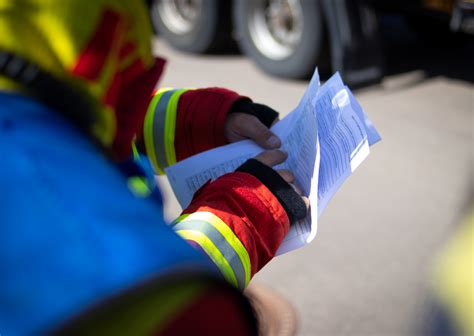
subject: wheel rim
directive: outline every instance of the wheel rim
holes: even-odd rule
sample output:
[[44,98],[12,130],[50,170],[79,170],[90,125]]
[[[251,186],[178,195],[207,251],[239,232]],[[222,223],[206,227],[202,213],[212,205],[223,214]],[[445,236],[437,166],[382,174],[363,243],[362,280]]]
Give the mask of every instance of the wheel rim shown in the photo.
[[156,8],[157,13],[168,30],[176,34],[182,35],[190,32],[194,30],[201,16],[202,8],[202,0],[158,0]]
[[269,59],[280,60],[290,57],[301,42],[304,26],[303,12],[300,0],[258,0],[250,2],[249,13],[249,30],[252,41],[258,50]]

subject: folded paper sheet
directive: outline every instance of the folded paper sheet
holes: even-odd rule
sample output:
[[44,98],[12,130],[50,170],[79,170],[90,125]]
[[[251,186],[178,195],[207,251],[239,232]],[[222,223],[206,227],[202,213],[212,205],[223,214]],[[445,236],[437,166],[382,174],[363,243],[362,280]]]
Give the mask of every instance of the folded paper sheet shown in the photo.
[[[282,164],[274,168],[281,169],[290,169],[294,174],[298,185],[306,196],[310,199],[311,207],[307,217],[293,225],[278,250],[280,254],[299,248],[314,239],[317,229],[317,219],[337,190],[342,184],[369,154],[369,146],[380,140],[380,136],[350,91],[344,84],[337,73],[320,87],[317,69],[297,107],[273,127],[272,131],[282,139],[282,149],[288,152],[288,159]],[[166,174],[180,205],[184,208],[191,202],[194,192],[210,179],[214,179],[235,169],[248,159],[259,154],[263,150],[249,139],[207,151],[184,160],[166,169]]]

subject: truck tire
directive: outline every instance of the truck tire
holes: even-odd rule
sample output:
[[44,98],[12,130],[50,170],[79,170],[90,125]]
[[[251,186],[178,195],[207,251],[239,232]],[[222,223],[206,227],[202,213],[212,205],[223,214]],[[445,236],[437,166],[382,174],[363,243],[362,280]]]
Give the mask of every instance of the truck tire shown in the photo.
[[210,53],[223,51],[227,46],[232,45],[231,32],[231,6],[229,1],[209,0],[151,0],[151,17],[153,26],[158,35],[163,38],[176,49],[193,53]]
[[307,78],[312,74],[320,56],[323,43],[323,24],[319,1],[311,0],[280,1],[276,0],[235,0],[233,7],[233,21],[238,43],[242,51],[254,61],[261,69],[270,74],[287,78],[301,79]]

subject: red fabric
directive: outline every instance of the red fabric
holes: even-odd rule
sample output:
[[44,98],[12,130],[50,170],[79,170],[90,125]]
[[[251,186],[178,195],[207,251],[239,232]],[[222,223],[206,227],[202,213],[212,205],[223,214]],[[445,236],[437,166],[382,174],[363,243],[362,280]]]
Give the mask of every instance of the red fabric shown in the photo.
[[118,159],[128,158],[131,153],[131,143],[137,131],[143,129],[143,121],[145,116],[152,92],[163,70],[165,62],[163,59],[156,59],[154,66],[145,72],[143,63],[140,60],[136,61],[122,72],[117,73],[110,88],[105,98],[109,104],[115,105],[117,124],[117,131],[112,148]]
[[242,302],[245,298],[239,298],[239,300],[235,297],[236,293],[228,291],[223,288],[212,287],[202,294],[202,296],[196,300],[187,307],[176,314],[171,321],[168,322],[165,327],[159,327],[157,332],[153,333],[155,335],[174,335],[178,336],[185,335],[214,335],[219,336],[223,335],[230,336],[253,335],[256,331],[255,320],[248,314],[249,307],[244,307]]
[[90,80],[96,80],[99,76],[108,57],[114,46],[117,42],[117,38],[119,37],[119,25],[123,18],[118,12],[108,9],[106,9],[101,18],[96,30],[91,39],[79,57],[72,71],[75,74]]
[[221,146],[227,143],[224,132],[224,126],[227,113],[234,102],[243,97],[232,91],[222,88],[207,88],[203,89],[191,90],[181,95],[178,105],[176,122],[175,139],[175,145],[176,157],[178,161],[182,160],[188,157],[206,150]]
[[226,223],[238,237],[248,251],[251,263],[251,272],[252,276],[262,268],[275,254],[289,228],[289,220],[285,211],[273,194],[255,177],[247,173],[235,172],[223,176],[214,181],[203,186],[195,195],[190,205],[183,213],[193,213],[199,211],[207,211],[213,213]]
[[[112,153],[115,159],[119,161],[130,157],[132,140],[141,129],[151,94],[163,70],[165,62],[163,59],[156,59],[154,64],[148,69],[141,59],[137,59],[129,66],[121,71],[116,70],[112,79],[101,98],[102,103],[111,108],[115,114],[116,125],[117,129],[112,146]],[[124,30],[118,29],[125,23],[122,15],[114,10],[106,9],[101,17],[96,30],[75,64],[70,71],[74,74],[92,81],[97,81],[101,75],[106,62],[110,57],[110,53],[114,50],[113,46],[122,43],[119,50],[117,62],[119,64],[136,50],[137,46],[133,41],[119,40],[124,38]]]
[[133,42],[125,42],[125,44],[120,48],[119,53],[119,59],[123,60],[124,59],[128,56],[135,50],[136,46]]

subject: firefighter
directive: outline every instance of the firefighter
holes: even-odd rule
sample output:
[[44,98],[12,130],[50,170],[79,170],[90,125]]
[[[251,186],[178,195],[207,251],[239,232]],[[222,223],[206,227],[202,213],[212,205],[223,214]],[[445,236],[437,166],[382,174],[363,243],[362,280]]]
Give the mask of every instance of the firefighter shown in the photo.
[[[2,151],[0,211],[0,333],[15,334],[50,332],[69,334],[218,334],[239,335],[256,333],[256,323],[251,307],[241,293],[251,279],[273,256],[292,223],[306,215],[307,203],[291,184],[293,177],[290,171],[277,172],[270,167],[286,160],[286,154],[278,150],[281,142],[268,129],[278,116],[274,111],[234,92],[219,88],[152,91],[164,68],[164,60],[152,58],[149,14],[144,3],[130,0],[65,1],[57,0],[0,0],[0,147]],[[196,193],[192,202],[171,226],[163,221],[161,196],[147,165],[149,161],[157,174],[167,166],[201,151],[248,137],[269,150],[243,164],[238,170],[207,183]]]

